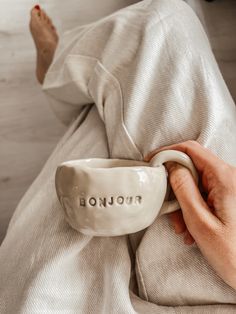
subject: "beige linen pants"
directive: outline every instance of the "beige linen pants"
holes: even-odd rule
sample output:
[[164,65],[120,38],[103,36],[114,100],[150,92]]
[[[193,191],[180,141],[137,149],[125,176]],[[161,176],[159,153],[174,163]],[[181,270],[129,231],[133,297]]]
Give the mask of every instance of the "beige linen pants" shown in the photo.
[[128,236],[95,238],[83,235],[73,230],[66,222],[55,191],[54,178],[57,165],[66,160],[96,157],[123,158],[141,160],[150,151],[158,147],[191,139],[197,140],[228,162],[236,165],[236,110],[214,58],[207,38],[199,21],[191,9],[181,0],[145,0],[125,8],[96,22],[73,30],[65,35],[56,53],[55,59],[47,74],[43,88],[50,96],[53,109],[59,118],[70,125],[66,133],[59,143],[42,170],[19,204],[10,223],[6,237],[0,249],[0,314],[32,313],[122,313],[126,314],[141,313],[236,313],[236,292],[220,279],[201,254],[196,245],[186,246],[180,237],[175,235],[166,216],[159,218],[146,230]]

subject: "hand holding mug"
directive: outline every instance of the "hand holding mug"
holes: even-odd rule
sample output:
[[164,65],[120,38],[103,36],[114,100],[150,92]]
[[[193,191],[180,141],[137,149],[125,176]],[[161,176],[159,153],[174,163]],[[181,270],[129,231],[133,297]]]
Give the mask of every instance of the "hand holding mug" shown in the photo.
[[[195,182],[187,169],[175,164],[171,164],[167,166],[169,173],[171,186],[181,206],[182,212],[180,211],[170,214],[170,217],[177,233],[182,233],[188,230],[185,240],[186,244],[192,244],[194,239],[202,253],[221,278],[232,287],[236,290],[236,168],[226,163],[217,157],[207,149],[196,142],[192,141],[187,142],[162,148],[165,149],[174,149],[188,154],[191,158],[200,175],[200,178],[204,191],[207,195],[206,201],[202,196]],[[150,160],[159,150],[155,150],[145,158],[146,161]]]

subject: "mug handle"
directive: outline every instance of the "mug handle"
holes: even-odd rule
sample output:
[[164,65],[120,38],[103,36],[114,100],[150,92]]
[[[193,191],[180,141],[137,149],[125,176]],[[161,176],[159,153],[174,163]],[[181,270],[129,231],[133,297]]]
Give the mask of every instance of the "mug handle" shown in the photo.
[[[155,167],[161,166],[166,162],[171,161],[176,162],[189,169],[196,183],[198,183],[198,174],[194,165],[190,157],[186,154],[182,152],[174,150],[167,150],[156,154],[151,160],[150,163],[149,161],[150,166]],[[162,206],[159,213],[159,216],[165,214],[170,213],[179,209],[180,207],[179,203],[176,199],[171,201],[165,201]]]

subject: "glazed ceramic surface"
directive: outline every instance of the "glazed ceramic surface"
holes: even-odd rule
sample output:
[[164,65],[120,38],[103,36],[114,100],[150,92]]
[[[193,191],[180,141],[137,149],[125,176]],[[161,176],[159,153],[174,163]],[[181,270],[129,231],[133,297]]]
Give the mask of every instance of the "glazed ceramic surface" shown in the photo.
[[164,202],[167,189],[167,174],[163,163],[170,160],[176,161],[189,168],[196,178],[196,172],[190,158],[185,154],[175,151],[166,151],[158,154],[149,163],[138,161],[114,159],[89,159],[68,161],[61,164],[57,169],[55,181],[57,194],[61,204],[64,210],[66,219],[73,228],[87,235],[100,236],[116,236],[136,232],[149,226],[155,219],[159,213],[163,214],[180,208],[176,200],[171,202]]

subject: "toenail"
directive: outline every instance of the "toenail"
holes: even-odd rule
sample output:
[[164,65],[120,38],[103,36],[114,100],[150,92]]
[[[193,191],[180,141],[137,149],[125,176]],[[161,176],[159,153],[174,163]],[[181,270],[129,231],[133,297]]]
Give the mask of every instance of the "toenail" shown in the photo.
[[40,10],[40,6],[39,5],[35,5],[34,9],[35,7],[35,9]]

